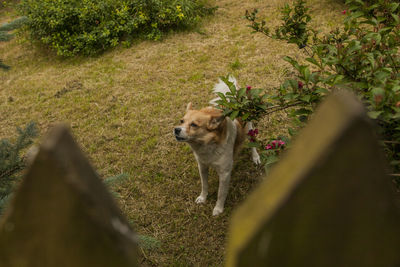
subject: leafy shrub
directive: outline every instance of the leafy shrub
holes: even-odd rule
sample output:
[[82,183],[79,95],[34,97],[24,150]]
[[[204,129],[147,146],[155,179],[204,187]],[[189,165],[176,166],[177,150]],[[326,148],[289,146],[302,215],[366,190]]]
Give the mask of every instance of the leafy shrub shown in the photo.
[[19,6],[19,11],[29,19],[26,29],[30,32],[30,36],[33,40],[37,40],[53,49],[61,56],[72,56],[77,54],[92,55],[116,46],[121,43],[129,44],[129,38],[140,37],[156,40],[160,38],[165,31],[185,28],[195,25],[201,17],[212,12],[214,8],[207,8],[204,3],[198,0],[78,0],[65,1],[61,0],[22,0]]
[[[260,32],[271,38],[282,40],[296,44],[306,56],[307,65],[287,56],[283,59],[290,63],[296,71],[295,76],[287,80],[271,95],[264,94],[262,98],[264,102],[261,106],[264,112],[259,112],[260,116],[280,110],[286,110],[297,125],[302,125],[312,113],[319,102],[330,92],[339,88],[346,88],[356,93],[367,108],[369,116],[379,125],[379,130],[386,152],[395,172],[400,172],[400,60],[398,49],[400,43],[400,12],[399,1],[380,0],[376,1],[346,0],[348,9],[341,11],[344,17],[344,24],[342,28],[335,29],[328,33],[322,33],[309,28],[310,17],[304,0],[296,0],[294,7],[287,5],[282,9],[283,24],[274,30],[274,34],[266,25],[266,21],[257,21],[257,10],[250,12],[246,11],[246,17],[251,23],[250,27],[256,32]],[[233,106],[225,101],[221,101],[225,114],[230,114],[234,117],[247,113],[246,106],[240,104]],[[263,148],[262,143],[257,146]],[[288,133],[293,134],[293,130]]]

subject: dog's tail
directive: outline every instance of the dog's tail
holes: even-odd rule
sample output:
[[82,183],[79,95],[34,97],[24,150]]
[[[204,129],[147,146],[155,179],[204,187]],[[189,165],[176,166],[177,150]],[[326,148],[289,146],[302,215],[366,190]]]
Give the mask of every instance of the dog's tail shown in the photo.
[[[223,93],[224,95],[228,92],[230,92],[229,88],[220,78],[218,82],[214,87],[213,90],[214,93]],[[236,88],[236,90],[239,90],[239,87],[236,78],[232,76],[229,76],[228,80],[234,84]],[[211,105],[217,106],[218,105],[216,101],[220,100],[222,98],[218,97],[213,99],[209,102]]]

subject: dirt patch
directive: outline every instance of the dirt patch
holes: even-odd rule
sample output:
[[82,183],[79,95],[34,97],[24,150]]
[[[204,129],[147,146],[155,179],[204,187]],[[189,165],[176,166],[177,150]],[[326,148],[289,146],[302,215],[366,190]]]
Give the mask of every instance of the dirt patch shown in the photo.
[[66,94],[66,93],[70,92],[74,90],[80,90],[83,88],[83,84],[78,80],[73,80],[73,81],[66,82],[68,83],[63,88],[55,93],[54,97],[59,98]]

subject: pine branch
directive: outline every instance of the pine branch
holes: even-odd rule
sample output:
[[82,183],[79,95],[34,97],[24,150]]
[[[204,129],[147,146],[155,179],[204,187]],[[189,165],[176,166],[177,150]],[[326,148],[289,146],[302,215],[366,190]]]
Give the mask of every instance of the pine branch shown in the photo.
[[158,248],[161,246],[161,242],[155,238],[150,236],[144,235],[138,235],[139,242],[139,246],[143,248],[144,249],[149,250],[153,250]]
[[[14,36],[14,34],[8,33],[8,32],[16,29],[20,27],[28,21],[28,18],[24,16],[16,19],[15,20],[8,23],[6,23],[0,26],[0,42],[5,42],[11,40]],[[11,68],[9,66],[4,64],[0,58],[0,69],[7,70]]]
[[5,70],[9,70],[10,68],[10,66],[4,64],[2,60],[0,58],[0,68]]
[[17,128],[18,135],[17,140],[13,143],[6,139],[1,139],[0,142],[0,201],[6,197],[12,192],[14,185],[19,177],[15,175],[25,167],[25,162],[20,156],[21,150],[25,148],[31,144],[33,138],[37,136],[38,132],[36,125],[33,121],[27,125],[25,129]]
[[122,173],[117,175],[105,178],[104,181],[105,184],[110,187],[111,186],[118,186],[122,183],[129,179],[129,175],[125,173]]
[[5,208],[9,202],[12,197],[13,194],[11,193],[6,196],[0,199],[0,215],[2,215],[4,211]]
[[6,23],[0,26],[0,31],[11,31],[21,27],[22,26],[28,21],[28,18],[24,16],[16,19],[15,20],[8,23]]
[[10,34],[4,31],[0,31],[0,40],[1,42],[5,42],[10,40],[15,36],[12,34]]

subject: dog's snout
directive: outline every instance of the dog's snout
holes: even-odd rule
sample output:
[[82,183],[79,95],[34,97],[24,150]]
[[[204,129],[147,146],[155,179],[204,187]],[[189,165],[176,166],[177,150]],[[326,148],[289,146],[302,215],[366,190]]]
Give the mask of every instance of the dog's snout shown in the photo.
[[175,135],[179,135],[180,134],[182,129],[177,127],[177,128],[174,129],[174,131]]

